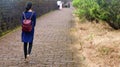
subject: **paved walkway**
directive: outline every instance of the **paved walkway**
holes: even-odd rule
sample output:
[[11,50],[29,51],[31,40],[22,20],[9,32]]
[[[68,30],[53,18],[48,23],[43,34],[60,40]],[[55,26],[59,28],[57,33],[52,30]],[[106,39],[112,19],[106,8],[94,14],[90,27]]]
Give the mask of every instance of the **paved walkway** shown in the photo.
[[73,10],[70,8],[64,8],[64,9],[60,11],[58,10],[51,12],[37,19],[37,22],[35,32],[35,37],[34,41],[33,48],[31,56],[31,60],[30,63],[24,63],[23,46],[22,42],[21,41],[21,29],[16,30],[6,35],[0,39],[0,67],[80,67],[78,66],[77,66],[73,58],[74,53],[73,52],[70,48],[71,48],[71,43],[72,41],[69,35],[69,31],[71,27],[72,13]]

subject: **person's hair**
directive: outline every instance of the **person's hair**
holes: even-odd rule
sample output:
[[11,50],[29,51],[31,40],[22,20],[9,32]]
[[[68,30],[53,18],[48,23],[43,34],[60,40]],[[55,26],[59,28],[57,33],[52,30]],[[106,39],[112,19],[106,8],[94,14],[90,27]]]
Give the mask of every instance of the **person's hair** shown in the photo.
[[27,11],[32,8],[32,2],[27,2],[26,7],[24,8],[26,8],[25,12],[29,12]]

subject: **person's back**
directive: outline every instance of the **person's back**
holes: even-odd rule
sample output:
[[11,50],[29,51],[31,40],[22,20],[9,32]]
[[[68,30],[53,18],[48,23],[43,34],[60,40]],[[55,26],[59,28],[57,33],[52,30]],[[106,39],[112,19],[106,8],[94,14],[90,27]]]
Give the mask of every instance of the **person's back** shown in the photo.
[[[25,14],[26,19],[29,19],[31,17],[32,25],[31,23],[32,27],[32,30],[29,32],[22,31],[22,42],[32,42],[33,40],[34,33],[33,35],[34,31],[34,28],[36,24],[36,13],[34,11],[30,10],[26,12],[24,12]],[[25,18],[24,17],[24,14],[22,17],[22,22]],[[33,13],[33,15],[31,14]],[[32,17],[30,16],[32,15]],[[27,34],[27,35],[26,36],[26,34]],[[29,38],[29,39],[28,40],[28,38]]]

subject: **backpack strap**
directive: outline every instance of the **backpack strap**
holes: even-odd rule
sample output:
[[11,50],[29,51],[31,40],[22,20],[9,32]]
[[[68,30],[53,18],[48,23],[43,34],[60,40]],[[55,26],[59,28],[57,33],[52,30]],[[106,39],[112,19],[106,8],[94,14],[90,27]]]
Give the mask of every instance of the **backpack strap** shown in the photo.
[[34,13],[34,11],[33,11],[29,19],[31,19]]
[[26,20],[26,18],[25,13],[23,11],[23,15]]
[[[33,11],[29,19],[31,19],[33,15],[34,11]],[[23,12],[24,17],[26,20],[25,12]]]

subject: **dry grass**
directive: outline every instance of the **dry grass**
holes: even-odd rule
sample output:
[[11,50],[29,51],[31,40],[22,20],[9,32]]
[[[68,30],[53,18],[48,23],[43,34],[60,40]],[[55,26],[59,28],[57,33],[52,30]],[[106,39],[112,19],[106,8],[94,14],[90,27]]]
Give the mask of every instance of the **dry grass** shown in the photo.
[[77,19],[79,18],[75,18],[75,26],[74,28],[76,29],[72,29],[75,31],[72,31],[73,36],[77,38],[79,40],[74,44],[73,48],[76,49],[76,55],[78,55],[78,57],[83,56],[85,58],[82,63],[85,65],[82,67],[120,67],[120,30],[114,30],[110,27],[109,26],[109,25],[103,22],[97,23],[93,22],[93,23],[85,21],[83,22],[85,23],[79,23],[82,22]]

